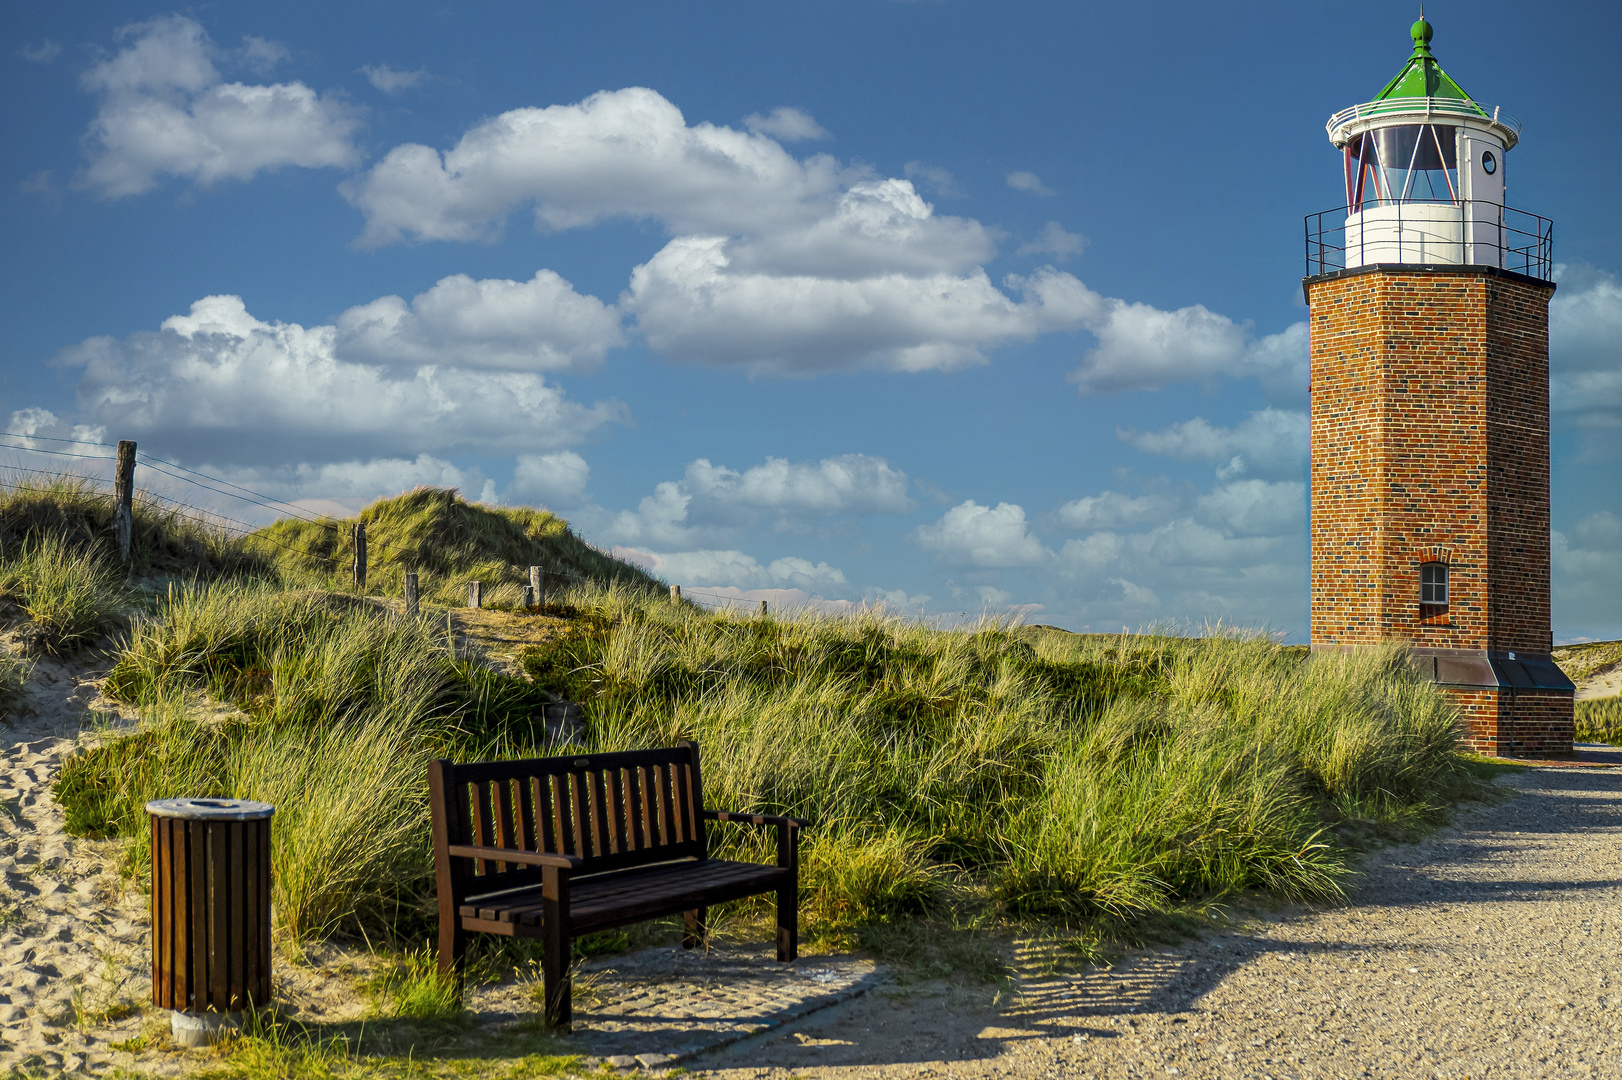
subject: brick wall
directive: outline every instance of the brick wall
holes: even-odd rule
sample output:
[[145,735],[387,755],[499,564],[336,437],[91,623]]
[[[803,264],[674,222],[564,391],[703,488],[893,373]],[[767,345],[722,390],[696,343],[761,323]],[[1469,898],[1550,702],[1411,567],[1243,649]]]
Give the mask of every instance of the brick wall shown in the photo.
[[1474,751],[1487,756],[1532,757],[1571,754],[1574,737],[1574,698],[1570,693],[1462,688],[1450,688],[1446,691],[1459,708],[1467,729],[1465,743]]
[[[1317,647],[1372,644],[1391,639],[1444,648],[1549,650],[1549,557],[1547,303],[1553,287],[1479,272],[1429,272],[1405,267],[1308,282],[1311,311],[1311,641]],[[1429,560],[1449,563],[1450,603],[1445,611],[1420,610],[1419,566]]]
[[[1311,338],[1311,641],[1314,648],[1353,648],[1393,640],[1442,649],[1549,651],[1550,635],[1548,305],[1554,286],[1471,267],[1386,267],[1306,282]],[[1450,689],[1470,729],[1469,744],[1481,753],[1516,756],[1571,752],[1572,699],[1569,693]],[[1449,605],[1444,609],[1420,608],[1420,565],[1434,560],[1449,564]]]

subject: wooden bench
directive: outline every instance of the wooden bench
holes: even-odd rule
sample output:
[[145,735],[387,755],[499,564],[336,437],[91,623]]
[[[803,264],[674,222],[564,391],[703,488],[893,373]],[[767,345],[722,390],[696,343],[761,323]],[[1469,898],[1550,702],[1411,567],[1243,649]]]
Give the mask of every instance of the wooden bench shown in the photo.
[[[429,761],[429,780],[439,917],[439,971],[460,981],[469,931],[542,939],[546,1021],[562,1031],[571,1025],[570,959],[574,936],[679,913],[685,914],[685,949],[701,942],[709,905],[776,891],[778,961],[791,962],[797,957],[798,833],[808,822],[774,815],[742,815],[703,809],[699,747],[685,740],[672,748],[537,759],[457,764],[442,760]],[[709,858],[705,821],[730,821],[776,827],[776,866]]]

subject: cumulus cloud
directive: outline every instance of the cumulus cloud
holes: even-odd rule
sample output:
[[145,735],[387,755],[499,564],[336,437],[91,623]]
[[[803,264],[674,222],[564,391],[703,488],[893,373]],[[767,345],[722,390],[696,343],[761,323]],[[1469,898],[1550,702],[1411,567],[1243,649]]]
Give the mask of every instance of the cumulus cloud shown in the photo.
[[949,510],[938,521],[917,527],[909,536],[912,541],[948,565],[994,569],[1031,566],[1046,562],[1053,556],[1029,530],[1023,507],[1005,502],[991,508],[969,500]]
[[1009,277],[1007,284],[1023,295],[1017,302],[995,287],[982,269],[962,275],[909,276],[898,273],[860,280],[730,273],[725,240],[714,238],[677,239],[633,273],[631,287],[620,306],[633,313],[651,346],[679,360],[740,365],[751,371],[794,375],[863,367],[903,371],[950,370],[984,362],[989,349],[1013,341],[1031,339],[1043,331],[1077,328],[1098,298],[1072,276],[1045,269],[1028,278]]
[[1300,475],[1308,451],[1309,424],[1306,412],[1266,408],[1252,413],[1234,428],[1217,427],[1200,417],[1157,431],[1141,432],[1134,429],[1119,429],[1118,436],[1124,441],[1144,451],[1181,460],[1199,460],[1222,463],[1223,474],[1231,476],[1248,474],[1269,477]]
[[230,463],[252,458],[288,462],[359,457],[406,457],[457,450],[498,453],[543,451],[577,442],[602,425],[625,418],[625,407],[616,402],[581,406],[532,372],[488,372],[432,364],[398,367],[350,362],[337,356],[337,327],[260,321],[248,313],[240,297],[224,295],[197,300],[189,314],[170,317],[157,332],[140,332],[123,339],[92,338],[60,354],[55,363],[82,369],[77,388],[78,407],[91,424],[115,425],[122,435],[157,437],[180,453]]
[[576,293],[570,283],[552,271],[542,269],[528,282],[499,279],[476,280],[462,273],[444,278],[407,304],[400,296],[387,296],[347,310],[338,317],[336,348],[341,357],[397,364],[449,364],[465,367],[539,371],[590,370],[600,364],[608,348],[625,343],[618,311],[594,297]]
[[278,499],[322,498],[359,504],[426,486],[461,489],[470,498],[494,501],[494,486],[478,468],[463,468],[447,460],[423,453],[414,458],[397,457],[325,462],[301,462],[266,468],[248,467],[204,461],[197,470]]
[[1622,518],[1609,511],[1600,511],[1581,518],[1569,533],[1557,530],[1551,533],[1552,579],[1555,622],[1563,634],[1580,638],[1608,639],[1617,636],[1619,621],[1618,612],[1622,610]]
[[703,123],[689,127],[679,109],[653,90],[637,87],[596,93],[577,104],[511,110],[469,129],[454,147],[442,153],[422,144],[401,144],[342,190],[367,219],[361,245],[376,246],[409,238],[428,240],[484,240],[496,235],[509,211],[533,203],[536,227],[548,231],[585,226],[611,217],[654,218],[680,233],[731,234],[745,229],[815,219],[820,201],[837,192],[844,173],[830,158],[817,156],[801,163],[769,136]]
[[[100,108],[83,140],[89,161],[78,182],[109,199],[150,191],[164,174],[189,179],[204,187],[227,179],[247,179],[263,170],[287,166],[316,168],[353,166],[359,159],[351,138],[359,122],[355,111],[343,102],[318,94],[301,82],[256,85],[224,82],[213,62],[218,53],[199,23],[178,14],[123,28],[126,47],[90,68],[81,78],[86,89],[101,96]],[[255,50],[250,39],[246,61],[264,60],[265,49]]]
[[1241,479],[1222,484],[1196,501],[1196,516],[1208,523],[1222,528],[1231,536],[1252,536],[1275,537],[1299,534],[1305,526],[1307,499],[1306,485],[1299,481],[1267,481],[1259,479]]
[[421,68],[409,71],[392,68],[387,65],[367,65],[359,69],[367,78],[373,87],[387,94],[396,94],[419,85],[427,78],[426,69]]
[[751,114],[744,118],[745,127],[753,132],[770,136],[784,142],[792,142],[806,140],[820,140],[830,138],[830,133],[815,121],[809,113],[801,109],[790,107],[778,107],[767,115]]
[[[1198,306],[1173,313],[1100,297],[1071,275],[1049,267],[994,283],[983,267],[996,253],[996,231],[970,219],[938,214],[908,179],[875,177],[867,168],[842,166],[827,154],[796,159],[773,137],[810,132],[800,115],[783,110],[750,118],[751,131],[687,121],[678,108],[653,90],[635,87],[593,94],[577,104],[517,109],[477,124],[445,152],[419,144],[400,145],[341,189],[365,217],[362,247],[410,240],[484,241],[498,236],[509,213],[528,207],[542,232],[581,227],[612,218],[655,220],[674,235],[664,248],[635,269],[619,304],[652,347],[677,360],[743,367],[753,373],[806,375],[841,369],[949,370],[983,362],[992,349],[1046,333],[1089,329],[1100,338],[1075,378],[1082,389],[1103,392],[1223,375],[1283,378],[1304,365],[1304,331],[1251,341],[1248,329]],[[1068,259],[1081,251],[1084,239],[1051,222],[1024,250]],[[951,176],[914,161],[908,172],[946,191]],[[1024,190],[1046,190],[1030,174],[1012,174]]]
[[1622,283],[1615,275],[1586,266],[1564,266],[1559,269],[1560,286],[1550,303],[1551,403],[1556,412],[1569,414],[1580,428],[1604,428],[1622,426]]
[[737,528],[768,521],[779,531],[804,532],[809,521],[841,514],[902,513],[915,508],[907,494],[908,476],[880,458],[859,454],[849,454],[800,464],[769,457],[762,464],[738,471],[701,458],[689,463],[681,480],[663,482],[632,511],[621,511],[603,530],[618,543],[675,546],[699,545],[725,539]]
[[640,563],[651,572],[669,582],[686,586],[730,588],[736,590],[793,588],[809,591],[822,591],[844,588],[848,584],[842,571],[824,562],[815,562],[799,557],[781,557],[763,566],[755,557],[735,549],[664,553],[653,551],[639,551]]
[[1299,322],[1279,333],[1256,339],[1247,326],[1197,304],[1168,312],[1146,304],[1109,300],[1101,317],[1088,326],[1098,339],[1098,347],[1085,354],[1079,367],[1068,376],[1081,393],[1110,393],[1131,390],[1157,390],[1182,381],[1210,384],[1218,378],[1257,378],[1271,397],[1295,400],[1305,395],[1307,364],[1307,324]]
[[1015,171],[1007,174],[1005,179],[1008,186],[1013,189],[1041,196],[1050,196],[1056,193],[1048,187],[1033,173],[1026,171]]
[[1056,513],[1057,522],[1064,528],[1079,530],[1108,529],[1163,520],[1182,509],[1183,499],[1163,494],[1151,494],[1135,497],[1112,491],[1105,491],[1098,495],[1085,497],[1062,504]]
[[1082,253],[1088,242],[1085,236],[1067,231],[1056,221],[1048,221],[1034,239],[1023,244],[1016,250],[1016,254],[1048,254],[1061,261],[1066,261]]
[[539,502],[557,506],[571,506],[584,501],[590,474],[589,464],[579,455],[571,450],[544,455],[522,454],[517,456],[512,484],[506,494],[509,502]]

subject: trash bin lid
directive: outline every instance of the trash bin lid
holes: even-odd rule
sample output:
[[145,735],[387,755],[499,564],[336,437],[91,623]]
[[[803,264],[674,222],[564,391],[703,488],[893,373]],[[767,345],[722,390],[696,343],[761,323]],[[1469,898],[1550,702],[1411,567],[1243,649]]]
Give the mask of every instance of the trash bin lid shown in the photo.
[[146,804],[146,811],[154,816],[194,820],[223,820],[240,821],[270,818],[276,810],[272,805],[260,802],[244,800],[201,798],[172,798],[151,801]]

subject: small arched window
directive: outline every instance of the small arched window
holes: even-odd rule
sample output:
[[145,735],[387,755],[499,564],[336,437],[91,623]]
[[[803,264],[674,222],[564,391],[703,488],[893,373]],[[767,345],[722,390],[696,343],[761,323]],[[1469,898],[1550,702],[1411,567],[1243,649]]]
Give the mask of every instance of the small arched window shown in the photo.
[[1420,572],[1421,593],[1420,602],[1423,609],[1436,609],[1445,608],[1449,602],[1449,564],[1438,562],[1421,563]]

